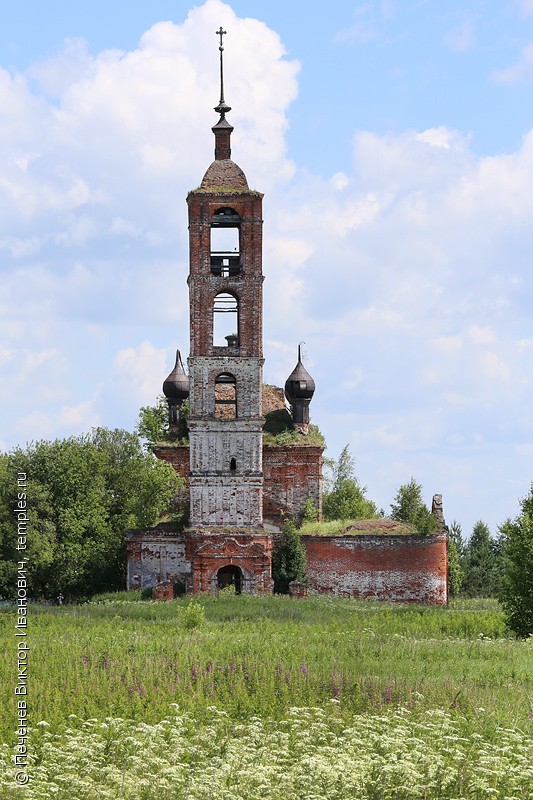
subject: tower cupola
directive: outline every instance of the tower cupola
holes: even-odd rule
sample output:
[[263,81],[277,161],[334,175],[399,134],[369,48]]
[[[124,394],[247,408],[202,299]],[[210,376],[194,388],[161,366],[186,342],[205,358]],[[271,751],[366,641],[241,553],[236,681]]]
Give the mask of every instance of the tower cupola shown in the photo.
[[285,383],[285,394],[287,399],[290,404],[294,425],[304,434],[308,434],[309,418],[309,405],[315,391],[315,383],[313,379],[302,363],[301,352],[301,344],[298,347],[298,361],[296,366],[288,378]]
[[169,425],[172,430],[177,427],[179,419],[179,410],[182,404],[189,396],[189,378],[185,372],[182,361],[180,351],[176,351],[176,360],[174,368],[163,383],[163,392],[167,400],[169,408]]

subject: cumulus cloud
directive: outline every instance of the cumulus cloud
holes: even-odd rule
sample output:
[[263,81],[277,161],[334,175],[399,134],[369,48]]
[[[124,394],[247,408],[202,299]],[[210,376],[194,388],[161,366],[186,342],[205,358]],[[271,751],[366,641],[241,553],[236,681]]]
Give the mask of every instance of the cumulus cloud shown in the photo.
[[161,349],[156,347],[151,343],[147,341],[141,343],[139,347],[129,347],[118,352],[115,358],[115,365],[117,369],[117,381],[129,395],[133,397],[139,406],[153,403],[157,395],[161,393],[161,386],[164,378],[171,371],[171,367],[166,368],[168,357],[168,349]]
[[[218,56],[213,33],[221,23],[229,33],[226,50],[227,101],[232,105],[233,153],[254,187],[265,192],[264,283],[265,377],[281,385],[294,366],[298,341],[306,340],[307,366],[318,383],[311,413],[326,433],[333,456],[348,442],[356,446],[362,479],[382,506],[390,502],[395,484],[431,474],[432,490],[466,495],[479,516],[499,485],[517,498],[525,489],[515,476],[526,474],[532,436],[530,315],[533,194],[533,133],[529,132],[514,153],[480,158],[472,150],[468,135],[445,126],[380,135],[366,130],[354,132],[351,164],[324,179],[301,170],[287,158],[285,138],[290,105],[297,95],[298,64],[286,58],[279,36],[258,20],[240,18],[220,0],[210,0],[192,11],[181,25],[163,21],[146,32],[134,51],[90,54],[82,42],[68,42],[56,57],[32,67],[28,74],[0,71],[0,97],[6,116],[0,135],[2,166],[0,173],[0,319],[2,394],[8,404],[2,435],[9,446],[33,437],[75,434],[95,424],[133,426],[139,405],[153,402],[171,368],[176,345],[187,355],[188,327],[186,192],[197,186],[212,157],[213,106],[218,98]],[[360,8],[356,20],[370,29],[394,10]],[[477,469],[482,475],[490,455],[492,467],[481,488],[472,488]]]
[[[112,419],[135,401],[149,402],[160,388],[163,346],[146,355],[144,326],[166,330],[166,347],[179,342],[185,351],[188,335],[186,192],[198,184],[213,155],[212,127],[217,118],[212,109],[218,98],[218,54],[213,33],[221,23],[228,31],[232,47],[226,46],[227,98],[233,106],[234,148],[243,167],[254,166],[253,175],[262,189],[290,179],[294,169],[285,152],[286,109],[296,95],[298,63],[286,59],[279,35],[257,20],[239,18],[229,6],[217,0],[192,9],[181,25],[162,21],[145,32],[136,49],[126,52],[111,50],[91,54],[83,40],[68,40],[58,54],[31,66],[25,74],[0,69],[0,97],[6,116],[0,135],[3,156],[0,174],[0,251],[3,255],[0,295],[4,338],[3,365],[6,391],[17,391],[20,403],[8,425],[11,442],[33,436],[42,422],[42,436],[73,429],[97,418],[99,413],[76,416],[75,409],[84,407],[89,380],[104,376],[107,386],[94,401],[96,407],[105,403]],[[123,387],[129,365],[138,369],[129,397],[112,400]],[[28,351],[55,353],[48,363],[30,370]],[[50,387],[54,387],[55,402],[72,411],[58,415],[48,409]],[[115,363],[118,375],[111,370],[113,348],[122,354]],[[35,373],[47,389],[34,392]]]
[[[298,269],[299,283],[293,283],[290,316],[276,314],[273,295],[266,305],[266,330],[278,329],[286,340],[304,335],[313,361],[317,391],[311,412],[324,428],[333,452],[349,441],[357,452],[363,481],[377,488],[377,500],[384,505],[394,488],[392,481],[404,482],[411,476],[431,475],[433,491],[455,492],[462,499],[464,490],[456,479],[461,457],[468,453],[470,473],[479,472],[478,483],[470,488],[478,509],[494,507],[498,480],[512,492],[527,490],[514,475],[525,467],[524,448],[533,436],[528,417],[531,393],[529,332],[533,235],[530,224],[533,209],[528,183],[533,179],[532,134],[528,134],[515,154],[479,158],[472,152],[468,138],[453,130],[441,129],[382,136],[362,131],[355,136],[353,171],[347,174],[341,195],[332,181],[301,176],[301,186],[289,200],[290,214],[284,220],[292,237],[311,245],[306,260]],[[496,455],[502,471],[486,477],[486,459]],[[270,291],[268,271],[264,290]],[[514,467],[517,457],[524,466]]]

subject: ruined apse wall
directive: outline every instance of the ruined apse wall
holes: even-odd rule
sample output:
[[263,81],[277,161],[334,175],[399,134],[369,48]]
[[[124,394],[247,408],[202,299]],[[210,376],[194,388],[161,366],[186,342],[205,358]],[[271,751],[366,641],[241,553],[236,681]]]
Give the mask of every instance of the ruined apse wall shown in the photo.
[[354,597],[440,605],[447,603],[447,537],[445,533],[426,535],[391,535],[319,536],[302,535],[302,540],[307,553],[310,588],[316,591]]
[[[304,504],[308,498],[312,499],[321,515],[322,491],[322,447],[310,445],[263,445],[263,516],[265,521],[272,524],[282,525],[285,516],[298,517]],[[187,479],[189,471],[189,447],[185,445],[162,445],[153,448],[157,457],[171,464],[181,476]]]

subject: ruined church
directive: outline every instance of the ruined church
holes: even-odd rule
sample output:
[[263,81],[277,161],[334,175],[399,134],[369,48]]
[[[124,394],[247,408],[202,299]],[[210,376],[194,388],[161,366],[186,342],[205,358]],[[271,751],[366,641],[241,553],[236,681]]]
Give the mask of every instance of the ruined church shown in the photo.
[[[299,346],[296,364],[283,389],[263,385],[262,304],[263,287],[262,248],[262,193],[250,189],[244,171],[231,159],[231,125],[225,116],[231,111],[224,98],[222,27],[220,35],[220,100],[215,110],[220,117],[212,129],[215,141],[214,159],[202,178],[199,188],[188,193],[190,342],[187,374],[178,350],[175,367],[162,385],[168,402],[170,437],[154,448],[155,456],[170,463],[186,481],[190,512],[188,525],[180,531],[172,522],[127,533],[128,588],[154,589],[157,596],[171,596],[177,586],[186,593],[212,592],[231,584],[239,592],[262,594],[272,593],[272,551],[285,518],[298,520],[306,503],[312,502],[320,518],[322,509],[322,440],[309,426],[309,408],[316,386],[304,365]],[[435,534],[423,536],[410,533],[391,520],[363,520],[356,528],[334,536],[301,536],[307,552],[309,589],[349,596],[432,603],[447,602],[447,535],[438,494],[432,506],[440,524]],[[187,439],[183,438],[182,404],[188,403]]]

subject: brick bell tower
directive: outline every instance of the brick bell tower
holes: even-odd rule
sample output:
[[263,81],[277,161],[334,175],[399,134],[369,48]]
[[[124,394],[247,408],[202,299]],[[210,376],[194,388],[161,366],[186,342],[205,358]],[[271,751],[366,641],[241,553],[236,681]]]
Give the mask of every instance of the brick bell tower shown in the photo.
[[188,194],[190,269],[188,279],[190,302],[190,354],[189,358],[190,396],[189,436],[190,442],[190,526],[187,545],[193,576],[193,591],[211,591],[232,583],[238,591],[260,593],[271,591],[271,536],[263,529],[262,410],[262,282],[262,194],[249,189],[245,174],[231,159],[231,135],[233,128],[225,118],[230,109],[224,99],[223,66],[223,36],[225,32],[220,27],[220,102],[214,110],[221,116],[212,129],[215,137],[215,159],[206,171],[199,188]]

